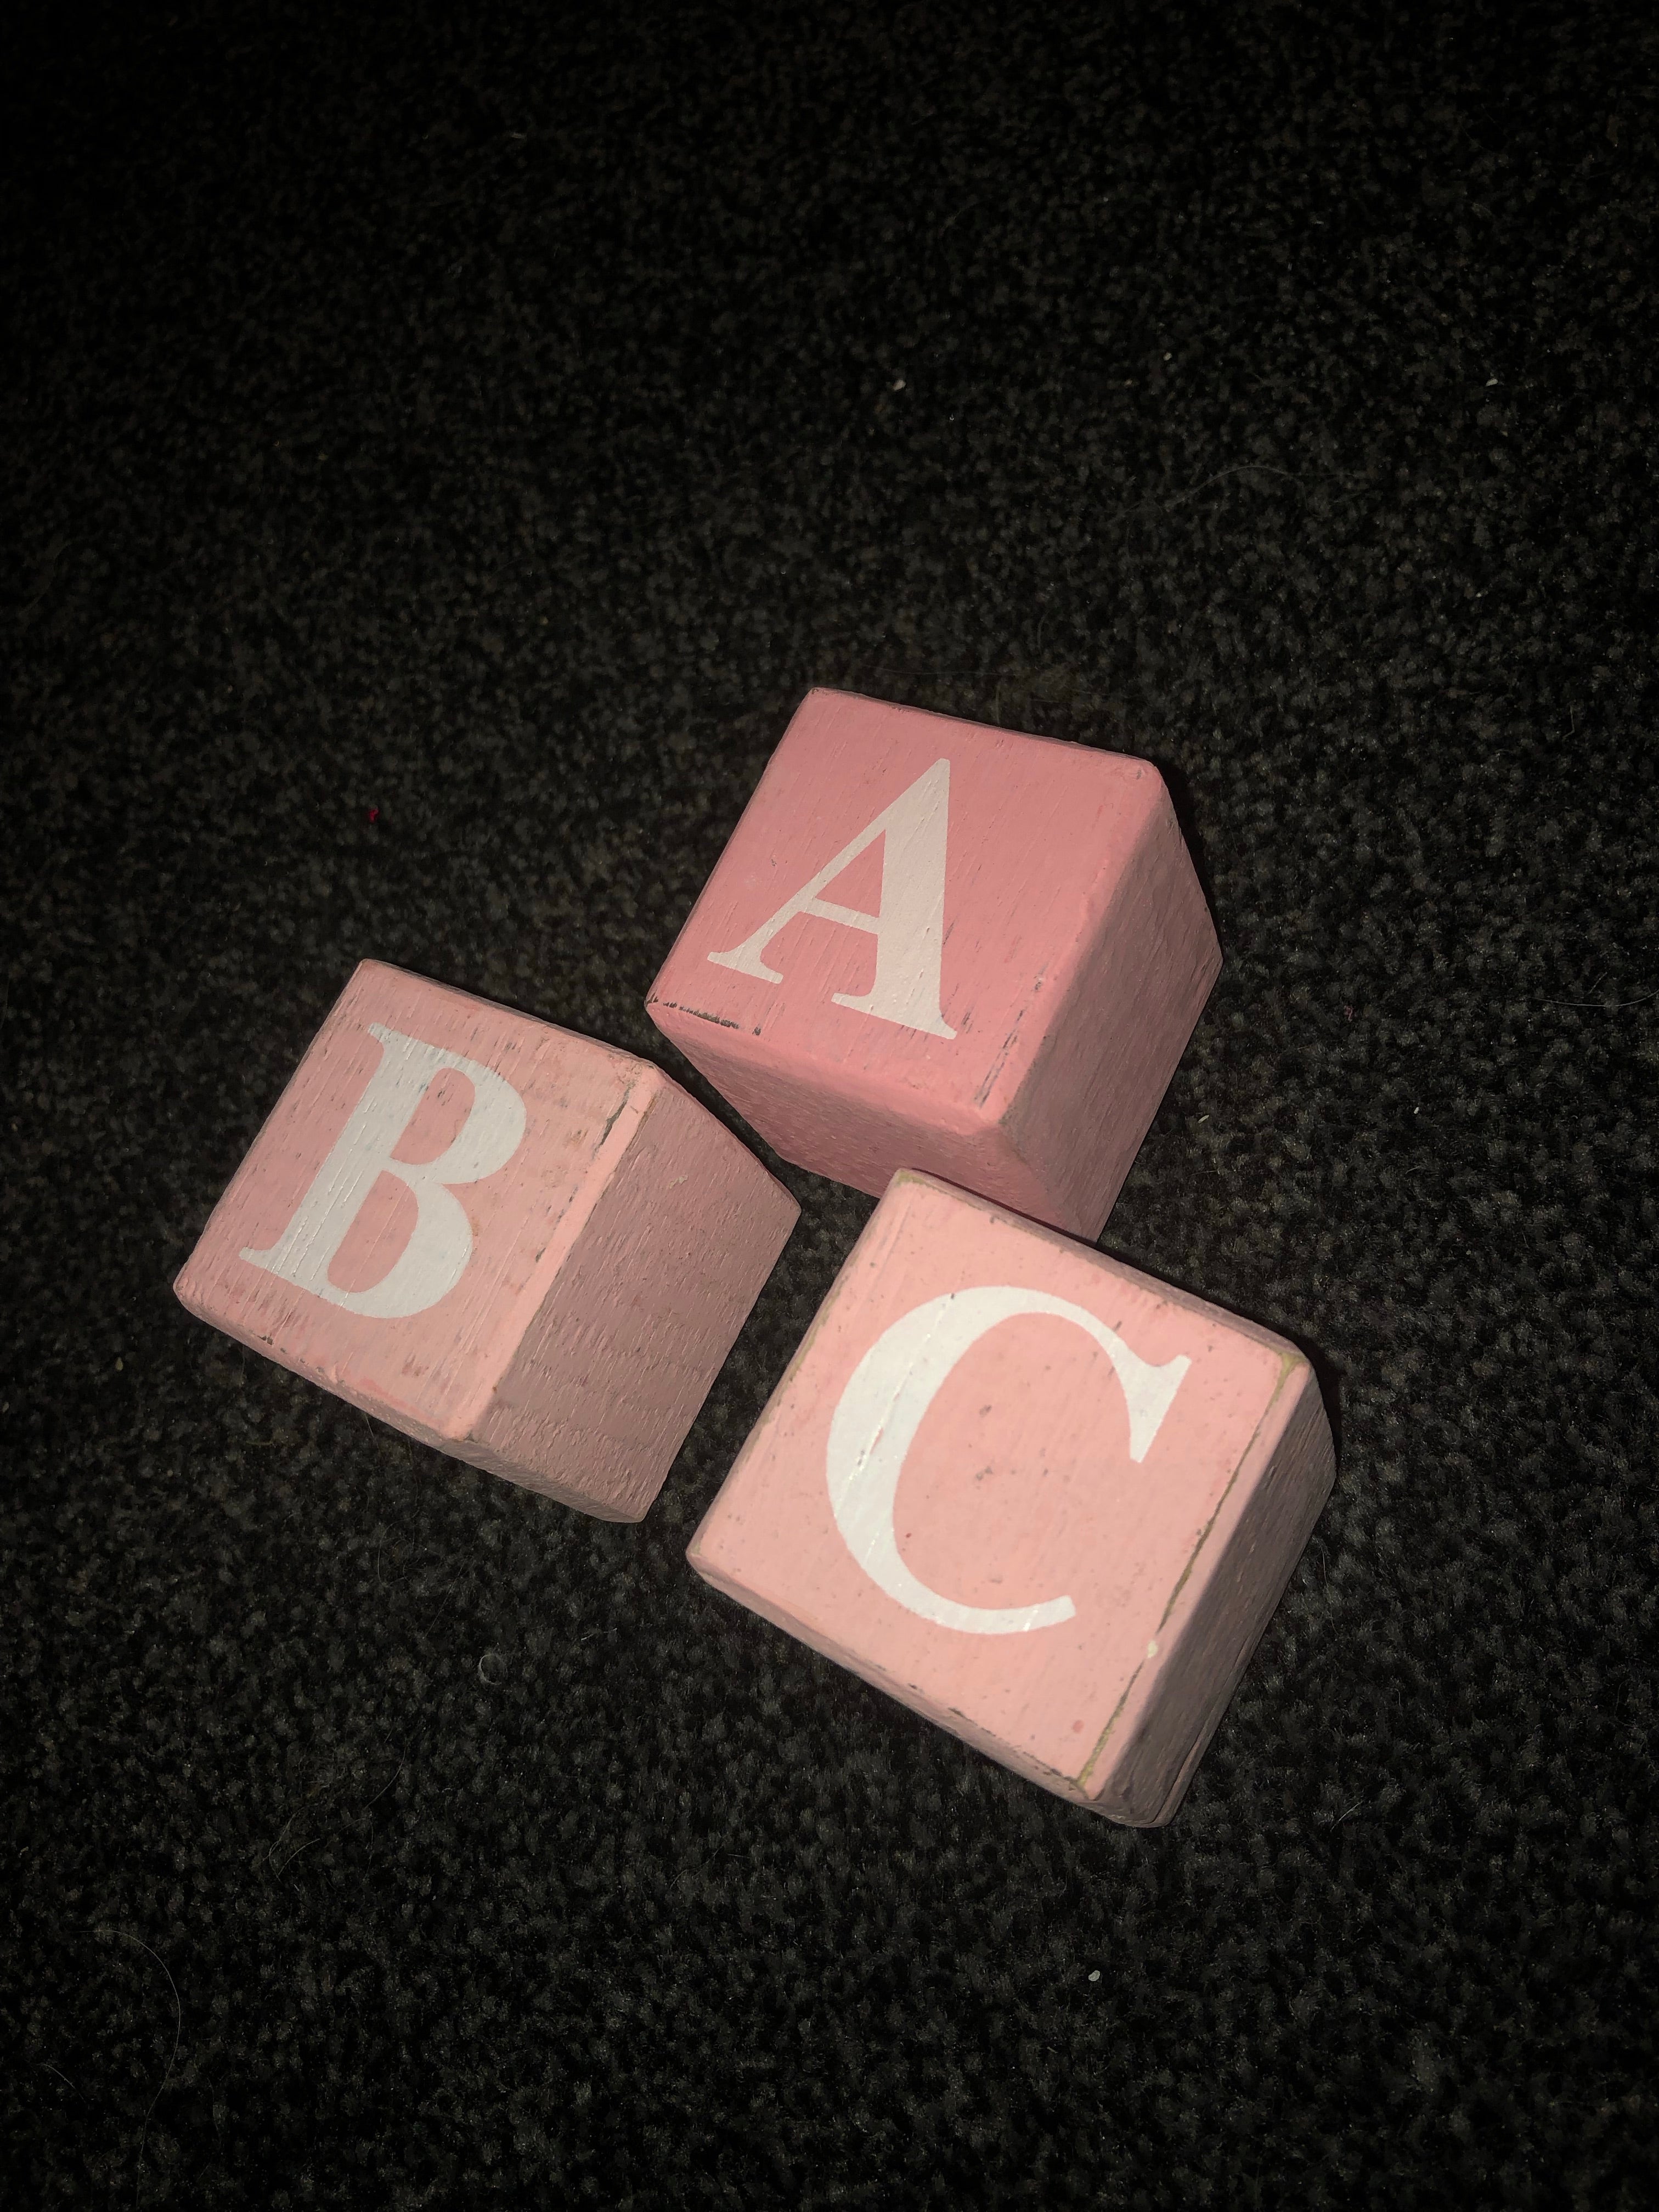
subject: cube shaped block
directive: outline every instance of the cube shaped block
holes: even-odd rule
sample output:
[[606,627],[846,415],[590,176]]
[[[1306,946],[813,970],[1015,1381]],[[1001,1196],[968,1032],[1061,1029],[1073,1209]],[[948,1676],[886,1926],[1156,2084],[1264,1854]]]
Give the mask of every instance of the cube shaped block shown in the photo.
[[715,1587],[1032,1781],[1119,1822],[1159,1826],[1173,1814],[1316,1519],[1334,1476],[1331,1437],[1316,1380],[1301,1352],[1263,1329],[930,1178],[901,1173],[882,1200],[690,1547],[690,1564]]
[[876,1195],[900,1167],[924,1170],[1053,1225],[1092,1238],[1100,1232],[1221,965],[1214,930],[1162,778],[1146,761],[973,725],[833,691],[812,691],[796,714],[651,990],[649,1016],[781,1156]]
[[604,1044],[375,962],[356,970],[210,1220],[175,1288],[191,1313],[421,1441],[606,1519],[636,1520],[647,1510],[799,1214],[795,1201],[726,1130],[659,1069]]

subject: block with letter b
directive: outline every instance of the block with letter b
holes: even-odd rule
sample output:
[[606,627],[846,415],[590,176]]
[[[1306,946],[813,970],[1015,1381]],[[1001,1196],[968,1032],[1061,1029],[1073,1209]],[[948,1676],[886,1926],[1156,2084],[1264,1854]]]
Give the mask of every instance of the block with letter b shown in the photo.
[[801,704],[651,991],[650,1018],[784,1158],[877,1194],[899,1168],[921,1170],[1076,1235],[1097,1236],[1220,969],[1215,933],[1162,778],[1146,762],[819,690]]
[[659,1070],[601,1043],[375,962],[357,968],[210,1220],[175,1288],[191,1312],[422,1441],[605,1518],[635,1521],[647,1510],[798,1216],[796,1203],[737,1139]]
[[1310,1534],[1334,1479],[1333,1446],[1317,1385],[1303,1354],[1261,1328],[928,1177],[901,1173],[881,1200],[690,1547],[692,1566],[726,1594],[1029,1778],[1117,1821],[1158,1826],[1172,1815]]

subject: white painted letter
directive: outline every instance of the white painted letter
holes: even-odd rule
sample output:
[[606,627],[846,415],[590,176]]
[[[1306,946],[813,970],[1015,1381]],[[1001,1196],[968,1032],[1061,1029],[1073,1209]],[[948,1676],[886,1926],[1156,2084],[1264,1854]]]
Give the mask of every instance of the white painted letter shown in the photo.
[[[527,1114],[520,1094],[504,1078],[471,1060],[374,1024],[368,1030],[385,1048],[380,1063],[281,1238],[265,1251],[245,1249],[240,1257],[353,1313],[386,1319],[410,1316],[434,1304],[459,1283],[472,1253],[471,1229],[465,1212],[450,1186],[479,1181],[504,1167],[522,1142]],[[343,1291],[329,1280],[329,1268],[376,1181],[382,1172],[400,1179],[416,1199],[416,1222],[400,1255],[380,1281],[364,1291]],[[475,1094],[465,1121],[450,1145],[435,1159],[417,1164],[395,1159],[392,1154],[437,1074],[454,1068],[469,1079]]]
[[836,1522],[855,1561],[890,1598],[926,1620],[969,1633],[1012,1633],[1057,1624],[1073,1617],[1076,1609],[1067,1595],[1027,1607],[995,1608],[963,1604],[936,1593],[911,1572],[898,1552],[894,1523],[896,1494],[905,1457],[929,1407],[957,1364],[985,1334],[1003,1321],[1024,1315],[1051,1316],[1081,1327],[1107,1351],[1128,1409],[1130,1457],[1140,1462],[1150,1449],[1191,1361],[1182,1354],[1158,1367],[1143,1360],[1093,1314],[1067,1301],[1020,1286],[988,1285],[948,1293],[923,1304],[890,1327],[863,1357],[846,1386],[831,1423],[828,1452],[828,1486]]
[[[765,948],[788,921],[803,914],[866,931],[877,938],[875,979],[867,994],[833,994],[833,1003],[947,1039],[957,1034],[943,1018],[940,1004],[950,763],[941,757],[739,946],[707,956],[711,962],[774,983],[784,979],[764,962]],[[880,836],[884,839],[881,908],[876,915],[821,899],[817,895]]]

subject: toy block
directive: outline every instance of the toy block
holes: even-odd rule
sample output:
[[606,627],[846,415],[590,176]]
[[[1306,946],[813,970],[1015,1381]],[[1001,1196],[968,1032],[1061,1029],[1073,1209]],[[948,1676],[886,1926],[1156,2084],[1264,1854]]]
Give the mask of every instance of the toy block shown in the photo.
[[604,1044],[376,962],[357,968],[216,1210],[174,1287],[190,1312],[422,1442],[605,1519],[635,1521],[647,1511],[799,1215],[795,1201],[719,1122],[657,1068]]
[[877,1195],[900,1167],[922,1170],[1091,1240],[1100,1231],[1220,969],[1216,935],[1162,778],[1147,762],[822,690],[810,693],[792,721],[651,990],[650,1018],[784,1158]]
[[729,1595],[1030,1780],[1119,1822],[1158,1826],[1171,1818],[1312,1528],[1334,1480],[1333,1445],[1316,1381],[1302,1353],[1264,1329],[931,1178],[901,1172],[878,1205],[691,1543],[696,1572]]

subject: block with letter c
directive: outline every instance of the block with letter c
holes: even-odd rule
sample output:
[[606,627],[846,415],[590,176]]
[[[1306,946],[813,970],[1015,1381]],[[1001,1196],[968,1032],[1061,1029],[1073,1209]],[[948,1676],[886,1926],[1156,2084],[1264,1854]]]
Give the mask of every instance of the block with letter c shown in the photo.
[[425,1443],[606,1519],[638,1520],[648,1508],[798,1217],[797,1204],[741,1143],[659,1069],[602,1043],[376,962],[356,971],[214,1212],[174,1287],[192,1314]]
[[1316,1382],[1303,1353],[1264,1329],[928,1176],[901,1171],[884,1196],[690,1546],[690,1564],[725,1593],[1029,1778],[1115,1820],[1154,1826],[1171,1817],[1312,1529],[1334,1477],[1331,1437]]

